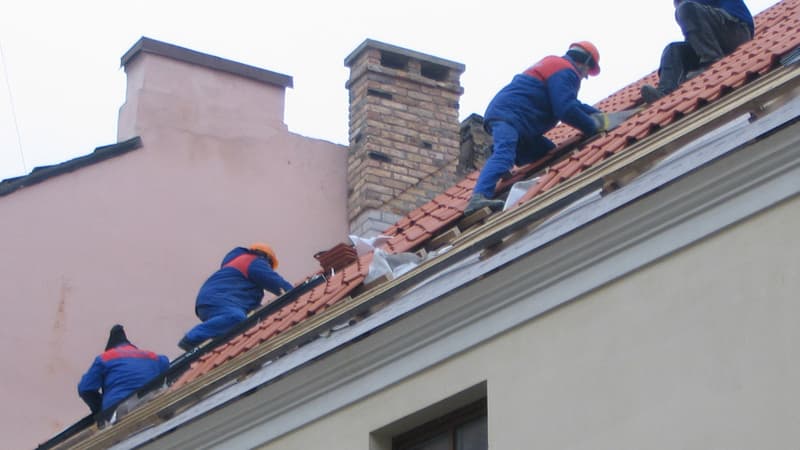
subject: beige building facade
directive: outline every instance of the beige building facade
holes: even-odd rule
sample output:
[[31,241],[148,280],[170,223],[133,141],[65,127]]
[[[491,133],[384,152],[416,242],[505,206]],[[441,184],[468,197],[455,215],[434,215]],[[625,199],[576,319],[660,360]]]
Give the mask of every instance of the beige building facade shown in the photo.
[[112,324],[122,323],[134,344],[175,358],[180,352],[176,342],[197,320],[193,313],[196,290],[231,248],[259,241],[271,243],[280,257],[279,273],[295,284],[320,267],[312,255],[347,239],[347,147],[290,133],[283,119],[285,90],[293,85],[291,77],[145,38],[141,39],[121,60],[127,76],[126,102],[120,109],[118,133],[125,152],[116,152],[115,144],[86,157],[82,167],[32,183],[39,175],[60,167],[37,169],[29,176],[3,183],[14,190],[0,197],[0,254],[0,282],[9,311],[2,319],[3,380],[1,391],[7,406],[0,411],[4,448],[31,448],[90,412],[77,395],[76,383],[98,353],[103,351]]

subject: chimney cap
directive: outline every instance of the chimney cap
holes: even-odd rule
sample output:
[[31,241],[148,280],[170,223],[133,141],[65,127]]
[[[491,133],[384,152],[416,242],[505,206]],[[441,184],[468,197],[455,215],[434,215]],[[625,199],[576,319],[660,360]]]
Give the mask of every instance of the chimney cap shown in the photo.
[[286,88],[293,87],[293,77],[215,56],[145,37],[141,37],[121,58],[121,66],[123,67],[141,53],[149,53],[200,66],[236,75],[264,83]]
[[350,67],[354,61],[362,52],[368,48],[373,48],[406,56],[422,61],[424,61],[444,66],[459,72],[464,72],[465,68],[464,64],[452,61],[426,54],[385,43],[371,39],[367,39],[345,58],[344,62],[345,66]]

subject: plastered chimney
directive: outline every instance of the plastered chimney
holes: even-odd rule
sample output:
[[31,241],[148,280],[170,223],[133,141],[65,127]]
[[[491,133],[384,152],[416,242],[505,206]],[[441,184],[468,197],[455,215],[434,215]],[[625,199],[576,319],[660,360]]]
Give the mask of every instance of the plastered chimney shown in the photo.
[[292,77],[148,38],[143,37],[121,57],[121,64],[126,73],[127,79],[125,104],[120,109],[117,140],[121,141],[137,136],[143,136],[146,144],[159,135],[158,130],[184,131],[222,139],[267,139],[277,133],[286,133],[287,129],[284,120],[285,89],[292,86]]
[[396,222],[399,218],[428,201],[458,181],[464,173],[459,173],[460,125],[458,120],[459,100],[463,90],[460,84],[460,76],[466,67],[462,64],[367,39],[343,61],[350,70],[350,76],[346,86],[349,91],[348,217],[352,233],[362,236],[374,236]]

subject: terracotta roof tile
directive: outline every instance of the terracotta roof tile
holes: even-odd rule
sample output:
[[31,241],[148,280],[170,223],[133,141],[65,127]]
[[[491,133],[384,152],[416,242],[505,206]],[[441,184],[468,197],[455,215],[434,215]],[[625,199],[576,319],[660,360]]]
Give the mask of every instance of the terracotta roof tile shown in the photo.
[[[513,170],[511,179],[500,182],[498,186],[503,189],[521,179],[544,169],[539,179],[519,201],[523,203],[615,153],[623,152],[634,143],[754,79],[757,74],[767,73],[782,54],[800,45],[800,0],[785,0],[756,16],[757,32],[755,39],[743,45],[733,53],[675,91],[634,116],[606,136],[599,137],[548,168],[538,162]],[[364,255],[332,276],[321,286],[304,295],[276,315],[284,320],[268,318],[236,338],[203,356],[173,385],[173,389],[193,381],[227,360],[236,357],[344,298],[362,283],[367,274],[372,255]],[[474,171],[430,202],[412,211],[383,233],[391,237],[382,247],[386,251],[397,253],[411,250],[458,219],[470,196],[479,172]],[[595,105],[605,111],[616,111],[631,108],[641,102],[639,90],[643,84],[657,84],[657,72],[653,71]],[[579,142],[580,132],[562,124],[545,134],[561,149]]]
[[239,341],[235,343],[233,341],[226,347],[224,352],[220,356],[222,357],[217,359],[222,359],[226,360],[231,359],[237,355],[244,352],[248,350],[254,346],[258,338],[257,336],[251,335],[246,338]]
[[425,216],[426,211],[425,211],[420,208],[417,209],[412,211],[408,214],[407,218],[412,222],[417,220]]
[[419,241],[424,238],[430,234],[425,228],[421,226],[416,222],[415,225],[410,228],[406,231],[405,236],[405,240],[413,243]]
[[433,211],[428,216],[424,217],[417,221],[417,225],[425,231],[426,233],[431,234],[435,232],[439,227],[442,221],[437,217],[436,213],[448,208],[440,208]]
[[291,320],[291,318],[287,318],[286,320],[280,320],[276,331],[279,333],[284,331],[299,322],[296,320]]
[[597,160],[593,160],[590,156],[598,154],[603,154],[604,152],[611,153],[615,152],[630,144],[630,134],[619,136],[615,135],[602,147],[593,146],[591,151],[586,154],[590,157],[583,158],[585,162],[591,160],[593,161],[589,164],[594,164]]
[[564,168],[570,163],[569,159],[565,159],[558,162],[551,166],[550,170],[560,170]]
[[328,279],[325,284],[325,288],[319,297],[324,297],[337,290],[339,285],[344,284],[343,279],[348,267],[343,270],[338,272],[333,276]]
[[579,161],[574,159],[570,159],[568,164],[563,168],[559,172],[559,177],[564,178],[570,177],[574,175],[580,171],[581,165]]
[[594,147],[590,151],[586,152],[580,156],[580,160],[583,166],[586,167],[590,166],[596,163],[601,160],[604,156],[604,152],[602,149]]

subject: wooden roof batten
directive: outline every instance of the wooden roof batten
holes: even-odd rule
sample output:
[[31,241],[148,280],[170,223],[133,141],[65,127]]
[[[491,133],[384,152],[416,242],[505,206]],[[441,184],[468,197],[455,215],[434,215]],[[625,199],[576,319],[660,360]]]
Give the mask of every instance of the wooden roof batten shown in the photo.
[[558,210],[578,197],[599,188],[614,189],[624,185],[668,154],[708,131],[734,118],[748,113],[757,119],[763,111],[769,110],[800,89],[800,72],[797,65],[778,68],[688,115],[629,147],[508,211],[489,218],[485,226],[468,230],[453,239],[453,249],[421,264],[405,274],[349,300],[338,303],[202,376],[197,381],[164,393],[126,415],[114,426],[99,431],[80,442],[70,441],[74,444],[69,448],[106,448],[125,439],[130,435],[172,416],[177,410],[246,372],[283,353],[312,336],[399,294],[423,279],[491,245],[495,245],[515,232]]

